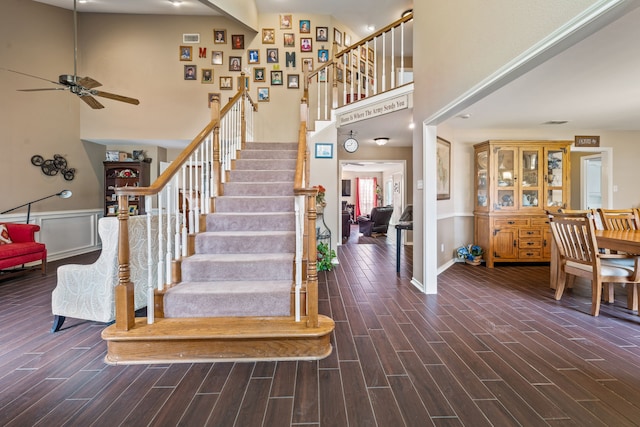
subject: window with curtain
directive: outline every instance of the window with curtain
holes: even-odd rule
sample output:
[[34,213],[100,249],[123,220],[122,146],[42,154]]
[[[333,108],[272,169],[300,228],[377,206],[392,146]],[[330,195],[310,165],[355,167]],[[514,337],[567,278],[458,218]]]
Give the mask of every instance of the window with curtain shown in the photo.
[[375,191],[377,183],[376,182],[376,178],[356,178],[356,185],[357,196],[356,201],[356,216],[370,214],[372,208],[376,206],[376,196]]

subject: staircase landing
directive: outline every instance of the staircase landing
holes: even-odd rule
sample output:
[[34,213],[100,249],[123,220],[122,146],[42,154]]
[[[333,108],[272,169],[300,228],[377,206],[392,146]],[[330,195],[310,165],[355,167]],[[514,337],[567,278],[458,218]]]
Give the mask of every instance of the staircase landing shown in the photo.
[[156,318],[154,324],[149,325],[146,318],[136,318],[135,327],[128,331],[118,331],[113,324],[102,331],[102,338],[107,341],[108,350],[104,361],[109,364],[192,363],[227,361],[317,360],[327,357],[332,351],[330,336],[334,328],[334,320],[320,314],[318,328],[307,328],[305,319],[296,323],[293,317],[230,317],[208,318]]

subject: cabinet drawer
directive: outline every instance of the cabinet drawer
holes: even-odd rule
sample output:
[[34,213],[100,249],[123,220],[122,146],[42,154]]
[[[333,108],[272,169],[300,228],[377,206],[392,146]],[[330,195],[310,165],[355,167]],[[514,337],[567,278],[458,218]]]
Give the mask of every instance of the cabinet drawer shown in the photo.
[[549,226],[549,219],[545,217],[546,218],[532,218],[531,221],[531,225],[534,226]]
[[526,250],[522,249],[519,252],[519,259],[524,259],[522,260],[531,259],[540,259],[542,258],[542,254],[541,249],[530,249]]
[[494,218],[494,227],[515,227],[513,226],[524,227],[529,226],[529,218]]
[[519,231],[519,237],[524,238],[530,238],[528,237],[537,238],[542,237],[542,229],[540,228],[520,228]]
[[542,239],[540,238],[533,238],[529,239],[519,239],[518,245],[520,249],[535,248],[542,248]]

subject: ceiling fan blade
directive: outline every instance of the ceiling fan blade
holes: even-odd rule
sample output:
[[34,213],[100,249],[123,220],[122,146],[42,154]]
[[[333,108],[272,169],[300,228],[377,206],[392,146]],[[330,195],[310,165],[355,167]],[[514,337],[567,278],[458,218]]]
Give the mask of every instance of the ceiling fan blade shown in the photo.
[[37,76],[22,72],[10,69],[2,68],[0,68],[0,69],[18,74],[24,75],[30,77],[42,80],[58,85],[62,85],[61,83]]
[[105,107],[101,104],[101,103],[91,96],[87,95],[81,95],[80,98],[81,99],[86,103],[93,109],[101,109]]
[[107,98],[118,101],[125,102],[130,104],[137,105],[140,103],[139,100],[132,98],[97,90],[93,90],[92,93],[93,95]]
[[84,77],[77,79],[77,84],[87,89],[91,89],[97,87],[102,86],[102,84],[93,79],[89,77]]
[[37,89],[18,89],[17,91],[33,92],[36,91],[49,91],[54,90],[52,91],[63,90],[67,90],[67,88],[39,88]]

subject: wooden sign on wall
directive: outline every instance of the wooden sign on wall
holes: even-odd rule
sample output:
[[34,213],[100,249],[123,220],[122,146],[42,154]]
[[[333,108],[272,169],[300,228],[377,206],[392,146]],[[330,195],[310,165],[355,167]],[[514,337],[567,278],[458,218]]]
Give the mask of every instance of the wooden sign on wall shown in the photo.
[[575,146],[578,147],[599,147],[600,145],[600,136],[575,136]]

